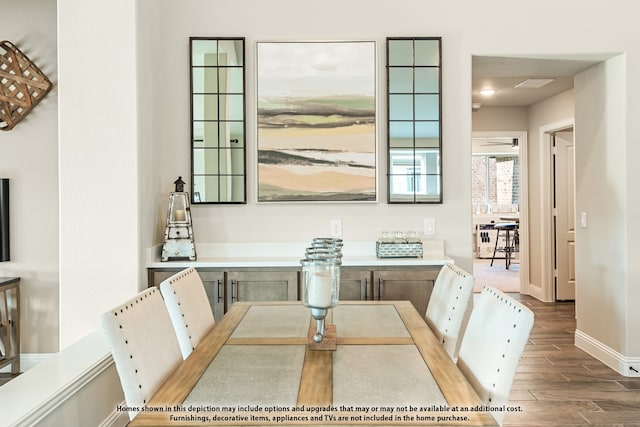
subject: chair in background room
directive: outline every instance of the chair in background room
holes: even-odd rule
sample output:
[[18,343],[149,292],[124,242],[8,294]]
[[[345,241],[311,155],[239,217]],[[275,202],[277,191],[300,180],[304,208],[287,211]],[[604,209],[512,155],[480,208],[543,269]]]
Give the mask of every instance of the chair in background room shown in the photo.
[[474,279],[472,275],[453,264],[448,263],[443,265],[436,279],[426,311],[425,320],[432,331],[440,341],[451,358],[456,360],[462,336],[472,308]]
[[203,283],[195,268],[187,268],[168,278],[160,284],[160,289],[172,322],[184,360],[188,357],[196,346],[211,328],[216,324]]
[[[475,304],[462,340],[457,363],[459,368],[472,385],[485,404],[498,408],[508,403],[512,383],[521,357],[534,323],[534,315],[532,311],[497,289],[487,286],[482,291]],[[505,411],[491,411],[499,426],[503,423]]]
[[164,381],[182,362],[181,352],[160,292],[157,288],[149,288],[123,304],[103,314],[101,318],[102,328],[111,347],[113,356],[124,393],[126,404],[133,409],[128,411],[131,421]]
[[[505,257],[505,267],[508,271],[512,262],[513,255],[517,252],[519,252],[519,233],[518,229],[519,225],[519,220],[518,222],[498,223],[493,226],[496,231],[496,240],[490,266],[493,266],[497,251],[503,252]],[[501,230],[504,234],[504,246],[499,249],[498,244],[500,241],[500,234]]]

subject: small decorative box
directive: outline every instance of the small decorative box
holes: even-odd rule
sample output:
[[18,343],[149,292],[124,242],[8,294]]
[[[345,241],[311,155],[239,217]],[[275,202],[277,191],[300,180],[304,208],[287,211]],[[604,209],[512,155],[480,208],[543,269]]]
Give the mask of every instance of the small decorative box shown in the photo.
[[423,256],[423,251],[422,242],[418,241],[406,241],[408,240],[397,241],[397,239],[391,242],[376,241],[376,254],[378,258],[400,258],[417,257],[419,258]]

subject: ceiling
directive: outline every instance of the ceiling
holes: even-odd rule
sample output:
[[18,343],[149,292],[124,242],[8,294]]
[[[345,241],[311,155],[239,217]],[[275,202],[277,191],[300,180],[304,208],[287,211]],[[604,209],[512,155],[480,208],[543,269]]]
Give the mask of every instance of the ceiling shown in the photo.
[[[472,60],[472,103],[479,103],[483,106],[502,107],[526,107],[549,97],[573,88],[573,77],[580,72],[608,58],[605,57],[593,57],[577,59],[550,59],[480,56],[474,56]],[[550,83],[538,89],[515,88],[515,86],[530,78],[546,78],[555,79]],[[480,90],[491,88],[497,90],[495,94],[488,96],[481,95]]]

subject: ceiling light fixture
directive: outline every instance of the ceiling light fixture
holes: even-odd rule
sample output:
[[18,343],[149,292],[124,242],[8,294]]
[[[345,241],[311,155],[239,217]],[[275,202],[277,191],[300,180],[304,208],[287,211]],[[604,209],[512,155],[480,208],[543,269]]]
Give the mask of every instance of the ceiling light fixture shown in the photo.
[[480,91],[480,94],[484,96],[490,96],[496,93],[497,91],[494,89],[484,89]]

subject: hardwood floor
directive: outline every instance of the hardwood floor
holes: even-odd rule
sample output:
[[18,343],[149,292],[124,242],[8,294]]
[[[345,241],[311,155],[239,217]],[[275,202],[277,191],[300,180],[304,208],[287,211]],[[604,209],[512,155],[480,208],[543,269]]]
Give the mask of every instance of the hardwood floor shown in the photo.
[[535,312],[535,323],[513,384],[510,399],[510,406],[521,406],[522,412],[506,414],[504,427],[535,426],[574,427],[579,426],[620,427],[640,427],[640,378],[630,378],[621,375],[581,350],[574,346],[575,316],[575,304],[570,302],[554,303],[543,303],[531,297],[515,294],[510,294]]

